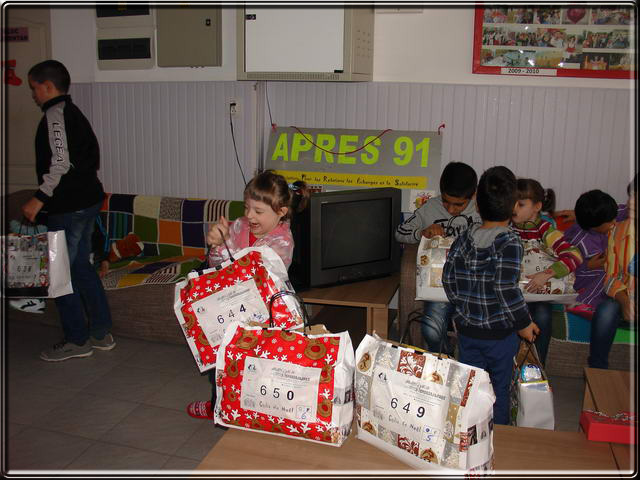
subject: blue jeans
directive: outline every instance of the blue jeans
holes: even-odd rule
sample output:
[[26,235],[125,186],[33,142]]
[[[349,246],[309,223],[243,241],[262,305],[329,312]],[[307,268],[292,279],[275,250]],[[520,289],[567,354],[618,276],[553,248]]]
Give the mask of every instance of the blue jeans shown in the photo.
[[503,339],[495,340],[477,339],[458,334],[459,350],[459,362],[486,370],[489,374],[496,398],[493,411],[494,423],[506,425],[510,424],[510,388],[513,366],[513,360],[519,346],[519,336],[514,332]]
[[[450,324],[452,315],[455,309],[454,305],[448,302],[435,302],[425,301],[424,303],[421,330],[427,344],[429,352],[438,353],[452,354],[451,348],[448,342],[447,335],[447,330]],[[443,348],[441,353],[441,344]]]
[[607,298],[597,306],[592,318],[591,323],[590,354],[588,358],[588,365],[592,368],[608,369],[608,358],[618,326],[622,324],[630,325],[623,320],[621,306],[614,298]]
[[[90,262],[91,244],[91,239],[97,216],[101,206],[101,202],[93,206],[76,212],[48,215],[48,227],[49,231],[64,230],[67,244],[73,293],[55,299],[63,329],[65,341],[81,345],[85,344],[90,336],[100,340],[110,332],[112,324],[111,315],[102,283],[94,267]],[[85,309],[88,316],[89,326],[85,315]]]
[[548,302],[535,302],[526,304],[534,322],[540,328],[540,332],[534,342],[541,362],[544,367],[551,338],[552,328],[552,304]]

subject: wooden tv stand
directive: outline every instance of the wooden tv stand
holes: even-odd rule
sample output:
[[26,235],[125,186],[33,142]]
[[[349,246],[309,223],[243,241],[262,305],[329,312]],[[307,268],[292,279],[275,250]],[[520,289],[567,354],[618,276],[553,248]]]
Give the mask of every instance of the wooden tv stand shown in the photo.
[[322,323],[331,331],[337,331],[349,329],[355,349],[363,335],[357,331],[353,334],[352,329],[358,330],[358,325],[366,327],[366,333],[372,334],[374,330],[382,338],[386,339],[388,335],[389,319],[389,304],[399,286],[400,273],[395,273],[391,275],[374,279],[334,286],[314,288],[298,293],[306,304],[326,306],[313,315],[312,323]]

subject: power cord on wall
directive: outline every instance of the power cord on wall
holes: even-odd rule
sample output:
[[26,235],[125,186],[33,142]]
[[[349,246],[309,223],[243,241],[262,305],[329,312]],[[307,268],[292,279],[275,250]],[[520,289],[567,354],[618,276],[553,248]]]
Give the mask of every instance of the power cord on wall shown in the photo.
[[237,147],[235,139],[234,128],[232,117],[232,108],[236,105],[231,103],[229,105],[229,113],[230,127],[232,139],[236,160],[244,182],[246,187],[247,183],[244,173],[240,164],[238,154]]

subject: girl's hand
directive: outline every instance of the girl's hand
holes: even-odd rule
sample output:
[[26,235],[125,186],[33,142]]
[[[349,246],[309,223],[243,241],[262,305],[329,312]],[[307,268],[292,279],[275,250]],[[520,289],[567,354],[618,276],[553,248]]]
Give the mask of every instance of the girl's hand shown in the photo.
[[527,275],[526,278],[531,278],[530,282],[526,285],[525,290],[530,293],[540,293],[543,289],[548,280],[553,276],[553,271],[548,270],[541,272],[537,273],[533,275]]
[[539,326],[532,321],[528,326],[518,331],[518,335],[522,338],[530,342],[534,342],[536,337],[540,332]]
[[600,269],[604,267],[606,256],[603,252],[599,254],[594,256],[590,258],[587,262],[587,268],[591,270]]
[[209,231],[207,237],[207,244],[213,246],[220,246],[223,242],[223,235],[225,240],[229,238],[229,221],[223,216],[221,216],[216,224],[210,225]]

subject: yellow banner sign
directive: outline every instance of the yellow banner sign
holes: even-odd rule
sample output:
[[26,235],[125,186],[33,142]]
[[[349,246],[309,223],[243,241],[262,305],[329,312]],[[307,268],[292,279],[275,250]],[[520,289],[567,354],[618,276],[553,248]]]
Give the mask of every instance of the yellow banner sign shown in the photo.
[[410,176],[378,175],[351,173],[334,173],[303,171],[275,170],[281,175],[285,177],[289,183],[299,180],[303,180],[309,185],[330,185],[356,188],[369,187],[393,187],[403,189],[419,189],[423,190],[427,188],[427,178],[422,176]]

